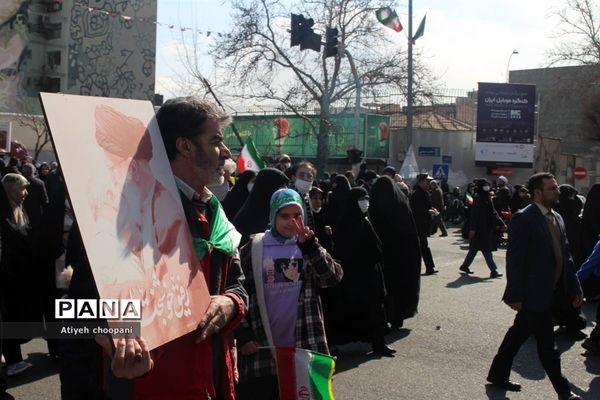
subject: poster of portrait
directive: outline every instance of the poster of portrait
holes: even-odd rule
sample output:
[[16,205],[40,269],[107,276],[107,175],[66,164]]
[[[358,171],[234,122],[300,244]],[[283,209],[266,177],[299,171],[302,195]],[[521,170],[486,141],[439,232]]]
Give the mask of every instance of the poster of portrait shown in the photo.
[[151,348],[155,348],[196,328],[210,301],[206,283],[197,259],[176,186],[163,145],[152,104],[146,101],[41,93],[42,104],[87,254],[101,298],[140,299],[142,304],[141,333]]
[[0,121],[0,154],[9,154],[11,149],[10,150],[11,138],[11,122],[7,121]]

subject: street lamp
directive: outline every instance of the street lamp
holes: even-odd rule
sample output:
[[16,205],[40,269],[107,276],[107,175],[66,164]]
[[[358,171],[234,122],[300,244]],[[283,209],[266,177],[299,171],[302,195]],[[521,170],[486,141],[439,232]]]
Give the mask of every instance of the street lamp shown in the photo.
[[511,53],[508,60],[506,74],[506,81],[508,84],[509,80],[509,69],[511,60],[513,55],[518,54],[520,53],[516,50],[518,49],[514,49]]

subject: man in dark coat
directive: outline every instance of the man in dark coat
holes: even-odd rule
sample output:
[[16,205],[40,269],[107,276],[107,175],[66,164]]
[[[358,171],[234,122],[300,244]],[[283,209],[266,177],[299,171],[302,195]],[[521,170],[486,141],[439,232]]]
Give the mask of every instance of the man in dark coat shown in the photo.
[[431,222],[431,216],[436,213],[432,206],[428,191],[429,187],[429,182],[434,179],[427,174],[418,174],[415,187],[410,199],[410,207],[413,213],[414,218],[419,236],[419,240],[421,253],[426,269],[425,275],[431,275],[438,272],[435,268],[434,262],[430,248],[429,248],[427,239]]
[[444,194],[441,188],[435,180],[430,181],[431,197],[432,206],[436,209],[437,213],[434,217],[433,220],[437,227],[440,229],[442,237],[448,236],[447,230],[443,218],[443,214],[445,210],[444,198]]
[[508,331],[491,365],[487,380],[495,385],[511,391],[519,391],[522,386],[509,380],[513,359],[524,342],[533,334],[537,343],[538,356],[560,400],[582,400],[571,392],[569,382],[561,373],[560,356],[555,346],[554,339],[552,308],[553,299],[557,292],[571,299],[574,307],[579,307],[583,302],[582,289],[576,276],[574,263],[570,254],[563,221],[561,216],[552,209],[557,205],[560,192],[554,176],[548,173],[537,173],[529,179],[528,188],[533,197],[534,203],[514,215],[509,228],[507,256],[507,284],[503,299],[505,303],[518,312],[513,325]]

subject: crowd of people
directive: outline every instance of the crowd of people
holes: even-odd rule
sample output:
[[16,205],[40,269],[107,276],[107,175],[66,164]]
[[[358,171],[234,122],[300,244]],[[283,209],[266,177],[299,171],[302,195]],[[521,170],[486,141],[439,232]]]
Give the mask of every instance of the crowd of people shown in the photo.
[[[227,166],[231,154],[223,142],[222,129],[231,119],[212,103],[194,98],[180,98],[167,101],[157,112],[157,120],[194,242],[206,244],[196,246],[212,299],[198,329],[150,352],[142,338],[120,339],[115,346],[108,339],[48,341],[49,353],[60,360],[61,398],[204,399],[278,399],[276,370],[271,348],[294,347],[344,357],[339,345],[355,342],[369,343],[374,357],[394,357],[395,350],[386,344],[386,336],[418,313],[421,277],[438,273],[427,239],[439,230],[441,237],[449,236],[445,221],[458,201],[463,218],[463,235],[469,242],[469,249],[458,271],[468,276],[474,272],[469,268],[480,250],[494,279],[503,276],[492,255],[508,234],[507,289],[504,301],[519,312],[492,365],[488,381],[513,391],[521,386],[508,380],[513,356],[528,335],[535,334],[542,361],[561,399],[577,399],[560,373],[560,360],[553,349],[552,320],[578,332],[586,326],[580,311],[582,297],[576,270],[587,298],[600,296],[600,183],[593,186],[585,201],[571,185],[557,186],[551,174],[531,178],[527,185],[510,185],[503,175],[494,182],[476,178],[463,193],[422,173],[410,185],[389,165],[379,173],[362,164],[357,172],[319,173],[312,163],[281,155],[272,166],[256,172],[247,170],[237,176]],[[74,271],[66,295],[71,298],[95,298],[99,297],[76,223],[64,243],[65,187],[58,165],[23,163],[12,159],[2,171],[0,198],[1,270],[0,317],[7,322],[53,320],[53,300],[64,293],[55,286],[56,260],[63,255]],[[518,281],[530,251],[521,247],[538,233],[531,231],[536,210],[530,203],[538,204],[548,215],[549,244],[553,256],[539,265],[539,276],[549,276],[547,289],[537,301],[540,279]],[[32,365],[23,360],[18,339],[0,340],[7,376],[20,374]],[[242,237],[225,234],[236,247],[219,246],[211,232],[215,218],[224,214]],[[582,343],[587,350],[600,354],[600,327]],[[26,302],[19,294],[21,287],[36,285]],[[562,288],[562,301],[552,301],[556,288]],[[546,274],[545,268],[556,263],[555,274]],[[4,392],[6,379],[2,376],[0,389]]]

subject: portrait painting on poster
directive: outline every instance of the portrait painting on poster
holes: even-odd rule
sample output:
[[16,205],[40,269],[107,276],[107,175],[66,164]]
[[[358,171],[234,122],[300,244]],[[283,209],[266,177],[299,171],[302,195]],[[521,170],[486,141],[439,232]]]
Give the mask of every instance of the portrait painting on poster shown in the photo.
[[153,105],[148,101],[41,93],[42,104],[58,159],[62,169],[71,202],[100,297],[111,299],[140,299],[142,306],[141,333],[152,349],[195,329],[209,304],[210,298],[192,240],[155,117]]

